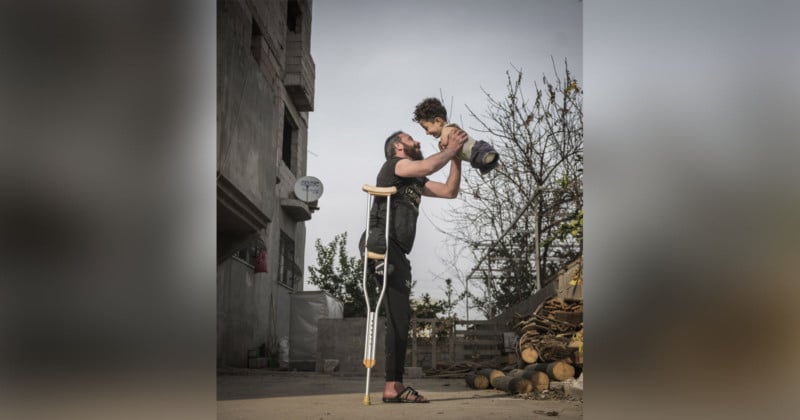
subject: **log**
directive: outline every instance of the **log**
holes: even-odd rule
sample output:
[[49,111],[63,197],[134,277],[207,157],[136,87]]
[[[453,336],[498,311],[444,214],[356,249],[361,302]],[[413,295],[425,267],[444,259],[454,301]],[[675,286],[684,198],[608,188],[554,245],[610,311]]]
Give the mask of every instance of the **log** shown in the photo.
[[581,351],[578,352],[577,351],[574,360],[576,365],[584,365],[583,352]]
[[532,383],[533,389],[540,392],[549,389],[550,379],[547,373],[543,372],[535,371],[529,371],[523,373],[522,377],[528,380]]
[[540,340],[542,336],[540,336],[539,332],[534,330],[530,330],[528,331],[523,331],[518,343],[518,347],[521,349],[525,347],[529,344],[535,340]]
[[535,314],[531,316],[531,320],[535,321],[536,325],[541,329],[545,329],[550,332],[556,333],[560,333],[577,330],[578,326],[573,324],[544,316]]
[[480,369],[476,372],[478,375],[482,375],[488,378],[491,386],[494,386],[493,382],[497,377],[506,376],[502,371],[495,369],[487,368],[483,368],[485,369]]
[[493,382],[494,388],[505,391],[511,394],[526,394],[532,392],[533,388],[533,384],[527,379],[520,377],[503,376],[501,377],[497,377]]
[[559,361],[548,364],[547,371],[548,376],[557,380],[562,381],[574,377],[575,371],[574,367],[567,363],[563,361]]
[[500,375],[498,376],[493,377],[495,378],[490,379],[490,385],[494,388],[498,388],[494,385],[497,381],[507,377],[506,375]]
[[563,311],[554,311],[548,316],[552,316],[555,319],[559,321],[566,322],[574,326],[580,325],[583,320],[583,312]]
[[531,364],[525,367],[525,371],[538,371],[547,373],[551,380],[562,381],[574,377],[575,371],[574,367],[563,361],[556,361],[558,362],[544,363],[537,363]]
[[563,360],[572,357],[577,349],[567,347],[570,341],[569,338],[550,335],[545,335],[531,339],[531,343],[538,351],[539,359],[544,362],[553,362]]
[[482,375],[469,373],[465,376],[465,380],[468,386],[473,389],[487,389],[490,385],[488,377]]
[[538,360],[539,356],[538,352],[531,344],[520,350],[520,357],[526,364],[530,364],[534,363]]
[[583,328],[572,337],[572,338],[569,344],[568,343],[568,348],[576,349],[573,359],[575,365],[583,365]]
[[499,377],[495,377],[491,382],[493,388],[506,391],[508,390],[508,385],[511,379],[515,379],[513,377],[507,376],[501,376]]

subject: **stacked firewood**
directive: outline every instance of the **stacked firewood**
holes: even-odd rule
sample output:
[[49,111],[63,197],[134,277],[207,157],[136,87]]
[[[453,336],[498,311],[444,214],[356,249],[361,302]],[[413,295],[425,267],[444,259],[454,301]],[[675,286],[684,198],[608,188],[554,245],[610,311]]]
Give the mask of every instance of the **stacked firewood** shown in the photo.
[[583,300],[572,299],[552,298],[542,303],[532,314],[519,320],[513,328],[519,337],[517,349],[520,360],[526,364],[541,362],[547,363],[563,361],[572,365],[582,365],[583,361],[582,341],[583,331]]
[[583,360],[583,300],[552,298],[544,302],[527,317],[519,317],[514,321],[513,328],[518,337],[517,354],[519,361],[519,367],[505,372],[494,369],[480,369],[466,375],[465,380],[468,386],[477,389],[495,388],[513,394],[547,390],[551,381],[564,381],[575,376],[577,370],[582,370]]

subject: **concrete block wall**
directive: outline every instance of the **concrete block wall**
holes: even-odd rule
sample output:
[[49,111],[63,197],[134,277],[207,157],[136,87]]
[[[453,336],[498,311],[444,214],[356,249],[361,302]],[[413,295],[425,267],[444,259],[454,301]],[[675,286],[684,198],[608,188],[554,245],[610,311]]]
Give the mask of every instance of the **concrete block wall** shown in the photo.
[[[217,43],[218,65],[218,170],[240,191],[266,214],[271,216],[275,211],[275,201],[271,195],[276,176],[276,159],[279,145],[277,134],[281,128],[280,119],[283,110],[276,105],[280,102],[281,92],[277,87],[274,80],[269,80],[259,66],[250,50],[252,23],[252,18],[238,1],[220,2],[218,13],[218,38]],[[278,79],[278,85],[283,85]]]
[[[366,369],[363,365],[364,347],[366,327],[366,318],[323,319],[319,319],[319,325],[317,343],[317,359],[316,368],[318,372],[322,371],[325,359],[339,359],[339,364],[338,372],[344,374],[366,374]],[[378,325],[376,349],[376,364],[372,371],[372,376],[383,377],[385,372],[385,318],[381,317],[378,321]]]

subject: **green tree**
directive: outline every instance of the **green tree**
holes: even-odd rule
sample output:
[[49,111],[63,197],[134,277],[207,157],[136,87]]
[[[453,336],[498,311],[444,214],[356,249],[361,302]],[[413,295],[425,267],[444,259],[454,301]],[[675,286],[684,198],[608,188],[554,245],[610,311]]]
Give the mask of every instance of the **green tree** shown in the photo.
[[418,318],[437,318],[439,314],[444,314],[446,310],[444,302],[432,298],[429,293],[425,293],[417,299],[412,299],[411,304],[412,313]]
[[[411,306],[413,316],[417,318],[424,318],[429,319],[434,318],[445,322],[439,322],[436,333],[437,337],[443,337],[448,335],[449,328],[449,324],[446,325],[445,317],[439,316],[446,314],[448,304],[444,301],[432,298],[428,292],[416,299],[412,299]],[[430,337],[433,333],[431,324],[423,323],[417,325],[416,329],[411,329],[411,334],[420,337]]]
[[[363,261],[360,257],[347,255],[347,231],[335,236],[330,243],[324,246],[318,238],[315,242],[316,258],[316,265],[308,267],[309,275],[309,282],[334,297],[342,301],[344,305],[344,317],[366,317],[366,305],[362,288],[363,266]],[[368,292],[370,296],[370,302],[374,305],[376,295],[375,288],[375,283],[371,278],[368,284]]]
[[443,312],[446,316],[446,317],[451,319],[454,318],[454,313],[455,309],[458,304],[463,298],[457,294],[453,285],[452,279],[448,278],[445,281],[445,286],[444,290],[445,296],[445,300],[443,303]]

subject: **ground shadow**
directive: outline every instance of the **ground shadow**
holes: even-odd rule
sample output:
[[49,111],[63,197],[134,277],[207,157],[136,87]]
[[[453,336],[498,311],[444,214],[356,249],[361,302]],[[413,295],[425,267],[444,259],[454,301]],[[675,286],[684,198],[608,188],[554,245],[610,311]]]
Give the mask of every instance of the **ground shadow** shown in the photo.
[[[217,401],[303,396],[332,395],[336,394],[353,395],[353,398],[360,401],[365,391],[365,376],[325,374],[310,372],[286,372],[262,370],[248,370],[248,372],[217,372]],[[435,392],[437,396],[426,396],[433,402],[505,397],[509,395],[495,390],[473,390],[466,386],[462,379],[423,378],[421,379],[407,379],[405,383],[419,390],[422,395]],[[380,401],[385,380],[381,375],[370,377],[370,395],[372,399]]]

